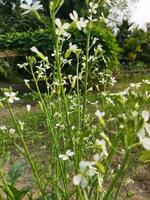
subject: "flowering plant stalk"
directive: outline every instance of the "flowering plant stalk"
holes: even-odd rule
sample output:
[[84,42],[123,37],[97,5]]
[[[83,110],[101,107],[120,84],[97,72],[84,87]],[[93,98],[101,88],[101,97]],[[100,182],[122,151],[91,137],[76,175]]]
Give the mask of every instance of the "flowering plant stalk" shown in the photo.
[[[53,32],[53,54],[47,57],[35,47],[30,48],[37,57],[29,56],[27,62],[21,65],[25,70],[31,74],[35,83],[36,89],[31,89],[30,80],[25,80],[25,84],[31,91],[39,96],[39,107],[43,114],[44,129],[42,133],[46,138],[42,147],[38,147],[39,151],[46,148],[48,152],[44,156],[47,162],[44,170],[42,167],[42,161],[32,155],[30,147],[25,136],[27,133],[26,126],[29,125],[21,121],[13,112],[11,104],[19,101],[17,94],[10,89],[5,89],[2,101],[4,105],[9,111],[14,127],[10,127],[0,126],[0,132],[7,134],[20,154],[26,159],[30,166],[39,193],[38,197],[29,196],[29,199],[42,199],[46,200],[53,199],[71,200],[70,199],[89,200],[98,199],[105,200],[118,198],[123,184],[134,161],[131,157],[135,150],[139,153],[135,154],[135,158],[147,162],[145,155],[150,149],[150,126],[149,122],[150,114],[145,108],[150,99],[148,89],[150,84],[148,80],[143,80],[143,83],[132,84],[122,92],[110,92],[109,88],[113,86],[116,81],[114,77],[106,72],[102,72],[94,66],[99,57],[104,59],[102,46],[97,38],[92,38],[91,31],[93,24],[103,18],[96,16],[99,6],[99,2],[91,1],[88,4],[88,10],[89,14],[87,18],[79,17],[78,13],[74,10],[70,15],[71,23],[63,23],[61,19],[57,18],[57,13],[63,3],[63,0],[50,1],[50,13]],[[70,42],[71,35],[69,32],[69,26],[74,26],[85,34],[87,39],[85,50],[80,48],[79,44],[74,44]],[[2,179],[4,191],[6,191],[8,198],[12,199],[16,198],[14,192],[9,183],[1,165],[0,172]],[[23,5],[22,8],[26,9],[26,13],[31,12],[41,20],[42,18],[36,9],[42,9],[41,5],[36,2],[36,6],[27,6]],[[63,67],[75,65],[71,58],[76,60],[76,74],[63,75]],[[89,76],[97,76],[98,80],[98,84],[92,87],[89,82]],[[46,84],[46,93],[41,92],[39,85],[41,80]],[[26,112],[32,112],[32,105],[26,104]],[[63,44],[66,39],[68,42],[68,50],[64,49]],[[144,92],[139,90],[142,86],[145,88]],[[103,86],[103,91],[100,87]]]

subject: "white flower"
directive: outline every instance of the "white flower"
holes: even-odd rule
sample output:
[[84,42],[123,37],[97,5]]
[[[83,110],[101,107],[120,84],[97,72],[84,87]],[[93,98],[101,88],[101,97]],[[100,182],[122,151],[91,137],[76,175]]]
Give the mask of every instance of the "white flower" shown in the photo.
[[133,117],[137,117],[138,116],[138,112],[137,111],[133,111],[132,113]]
[[101,160],[106,157],[108,156],[108,154],[106,146],[106,141],[104,139],[100,140],[96,139],[95,144],[97,149],[98,147],[100,151],[101,152],[94,155],[94,160],[97,161]]
[[83,29],[81,28],[86,28],[88,21],[89,20],[85,20],[82,16],[79,21],[77,21],[76,25],[79,30]]
[[89,5],[90,9],[89,10],[90,13],[96,14],[97,12],[97,10],[96,10],[98,7],[98,3],[96,3],[90,2]]
[[26,106],[27,111],[30,112],[31,108],[31,106],[32,105],[28,104]]
[[103,117],[104,115],[105,117],[105,112],[100,112],[98,109],[95,113],[95,114],[99,119]]
[[143,111],[142,114],[142,116],[145,122],[147,122],[149,120],[150,114],[148,111]]
[[68,34],[66,30],[69,28],[69,25],[70,27],[69,23],[66,23],[62,24],[60,19],[58,17],[55,21],[56,27],[57,25],[56,34],[60,36],[61,36],[61,35],[65,37],[68,37],[69,36],[69,32]]
[[30,88],[30,83],[29,85],[30,80],[26,79],[24,79],[24,82],[27,87]]
[[103,11],[100,18],[101,22],[102,21],[106,23],[106,24],[110,22],[109,21],[107,18],[104,17]]
[[15,129],[11,128],[9,131],[9,132],[12,136],[16,131]]
[[72,127],[71,125],[71,129],[74,130],[75,128],[74,124]]
[[77,175],[73,177],[73,181],[74,185],[80,185],[82,189],[83,187],[83,190],[86,186],[87,188],[88,182],[87,178],[80,174],[78,175]]
[[25,79],[24,80],[25,84],[27,85],[30,81],[31,80]]
[[5,125],[1,125],[0,128],[1,131],[3,131],[7,130],[7,127]]
[[140,141],[144,148],[144,149],[149,150],[150,150],[150,138],[149,137],[145,137],[140,140],[142,141]]
[[79,20],[78,14],[74,9],[73,13],[70,13],[69,15],[71,19],[71,20],[75,22],[78,29],[81,30],[82,28],[86,28],[88,21],[89,20],[85,20],[82,16]]
[[146,111],[143,111],[142,113],[142,117],[144,121],[142,128],[139,130],[137,134],[139,138],[140,142],[143,146],[145,149],[150,150],[150,124],[148,123],[147,123],[150,117],[150,113]]
[[87,187],[88,183],[88,177],[90,177],[94,176],[97,172],[96,168],[94,167],[95,163],[96,162],[86,161],[81,161],[79,164],[80,169],[79,170],[79,174],[77,174],[77,175],[73,177],[73,181],[74,185],[79,185],[82,187],[80,188],[84,188]]
[[77,45],[75,44],[69,43],[69,50],[74,53],[75,53],[79,50]]
[[102,51],[103,51],[102,46],[100,43],[97,47],[97,50]]
[[113,86],[116,82],[116,81],[115,77],[110,77],[110,85]]
[[150,81],[148,80],[143,80],[142,79],[143,83],[150,85]]
[[23,14],[26,14],[32,11],[33,10],[38,10],[43,9],[43,7],[40,3],[40,1],[35,1],[35,3],[33,4],[23,3],[23,5],[22,3],[20,7],[26,10]]
[[72,14],[71,12],[69,15],[72,21],[78,21],[78,14],[74,9]]
[[113,101],[110,97],[106,97],[106,102],[109,104],[115,105]]
[[70,151],[72,150],[68,150],[67,149],[66,154],[60,154],[59,157],[61,159],[65,161],[70,159],[68,158],[74,156],[74,152]]
[[15,96],[18,95],[14,92],[9,92],[11,93],[8,92],[3,93],[5,94],[5,95],[8,99],[9,103],[14,103],[12,102],[17,101],[21,99]]
[[130,86],[130,88],[134,88],[139,89],[137,88],[141,87],[141,83],[131,83]]

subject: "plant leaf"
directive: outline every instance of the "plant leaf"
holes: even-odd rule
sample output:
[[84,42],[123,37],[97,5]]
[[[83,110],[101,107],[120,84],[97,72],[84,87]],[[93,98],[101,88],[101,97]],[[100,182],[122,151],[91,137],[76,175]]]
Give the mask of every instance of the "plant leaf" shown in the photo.
[[20,161],[16,161],[11,168],[8,173],[8,178],[10,182],[11,185],[13,186],[16,182],[19,177],[23,176],[25,167],[25,161],[23,160],[18,160]]

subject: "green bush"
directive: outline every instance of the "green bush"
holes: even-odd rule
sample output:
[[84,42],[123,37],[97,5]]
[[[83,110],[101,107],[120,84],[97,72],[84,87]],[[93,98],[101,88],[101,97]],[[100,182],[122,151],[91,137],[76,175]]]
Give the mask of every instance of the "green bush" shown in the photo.
[[[0,49],[3,50],[13,50],[25,53],[27,55],[31,54],[30,49],[33,46],[35,46],[46,55],[50,56],[52,52],[53,40],[51,31],[47,29],[40,29],[34,32],[16,32],[9,34],[4,35],[0,35]],[[94,25],[92,29],[92,34],[91,32],[93,39],[94,37],[98,38],[97,44],[101,43],[103,50],[103,54],[105,58],[107,61],[107,66],[104,61],[105,60],[99,59],[99,60],[96,67],[97,67],[102,70],[107,67],[108,68],[112,71],[118,68],[119,64],[118,58],[119,48],[115,38],[111,31],[99,23]],[[69,42],[72,42],[73,44],[77,44],[79,48],[85,49],[86,47],[86,33],[83,32],[76,29],[76,28],[73,27],[69,30],[72,35],[72,36],[69,41],[65,41],[64,46],[64,51],[68,48]]]
[[13,71],[12,67],[11,67],[9,62],[3,59],[0,59],[0,80],[4,79],[11,80],[18,80],[18,79],[14,72]]

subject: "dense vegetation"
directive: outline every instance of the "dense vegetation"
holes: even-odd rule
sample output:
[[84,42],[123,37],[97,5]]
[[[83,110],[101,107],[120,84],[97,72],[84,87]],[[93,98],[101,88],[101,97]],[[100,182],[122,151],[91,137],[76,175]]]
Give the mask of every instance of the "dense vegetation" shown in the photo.
[[[1,46],[5,52],[0,54],[6,57],[6,52],[13,57],[14,55],[23,56],[27,55],[25,62],[18,64],[19,69],[29,75],[24,80],[24,85],[31,93],[22,95],[11,88],[8,82],[8,87],[0,89],[0,179],[0,200],[7,200],[90,200],[108,200],[127,199],[131,197],[140,198],[138,189],[135,183],[137,176],[135,172],[138,167],[142,167],[142,178],[144,177],[143,166],[147,166],[150,161],[150,115],[149,111],[150,95],[150,80],[142,77],[135,82],[128,83],[127,88],[115,86],[116,80],[112,72],[118,70],[119,62],[125,62],[124,46],[134,36],[130,35],[125,36],[120,33],[117,39],[106,25],[107,21],[103,14],[99,15],[100,1],[86,1],[82,8],[84,8],[82,19],[74,9],[69,16],[71,20],[59,17],[64,0],[52,0],[49,5],[50,21],[41,11],[42,5],[36,1],[31,5],[21,4],[25,16],[31,14],[46,27],[26,32],[17,32],[2,35]],[[1,63],[2,73],[13,78],[14,67],[11,71],[4,59]],[[131,43],[127,55],[131,55],[133,50]],[[144,190],[141,198],[145,200]],[[129,190],[129,185],[136,190]],[[118,57],[119,52],[122,59]],[[31,49],[32,54],[28,55]]]
[[[0,26],[1,24],[0,33],[0,52],[10,51],[10,54],[15,51],[19,54],[24,55],[21,59],[17,58],[12,59],[8,58],[1,58],[1,62],[4,65],[0,65],[0,71],[1,77],[4,77],[8,79],[13,76],[8,76],[12,69],[14,74],[17,73],[17,63],[21,63],[25,61],[25,56],[31,54],[30,53],[30,47],[35,46],[46,55],[50,56],[53,52],[52,51],[52,41],[53,39],[51,26],[51,22],[49,19],[49,0],[42,0],[41,3],[44,9],[40,11],[41,17],[40,21],[37,16],[35,17],[35,13],[30,14],[26,15],[22,15],[22,9],[19,4],[21,4],[19,0],[10,0],[12,1],[5,0],[4,3],[0,3],[0,19],[1,17]],[[92,32],[93,36],[98,38],[102,45],[104,55],[107,62],[107,66],[104,61],[101,60],[100,63],[99,68],[103,69],[106,67],[113,71],[119,68],[126,69],[136,70],[149,68],[150,61],[149,56],[149,51],[150,33],[148,25],[146,31],[142,30],[137,27],[131,30],[132,24],[128,23],[128,19],[124,19],[120,25],[118,25],[118,31],[116,35],[113,34],[112,30],[101,21],[94,26]],[[63,5],[57,14],[58,18],[60,16],[65,21],[70,21],[69,17],[69,13],[73,10],[77,10],[83,16],[87,16],[87,1],[71,1],[65,0]],[[85,34],[78,31],[74,29],[69,31],[76,34],[72,37],[76,38],[76,43],[84,49],[85,48],[84,43],[85,45],[84,37],[85,39]],[[97,16],[100,16],[102,11],[106,15],[104,16],[112,15],[111,7],[105,5],[105,1],[101,1],[97,12]],[[125,1],[120,4],[115,1],[112,1],[111,6],[120,6],[121,11],[127,10],[127,2]],[[68,44],[64,44],[64,48],[67,48]]]

